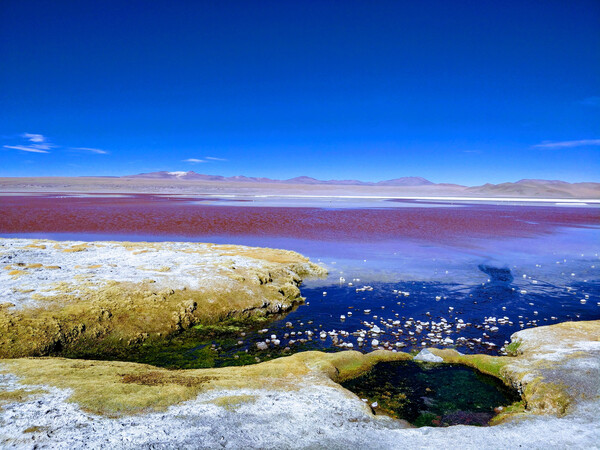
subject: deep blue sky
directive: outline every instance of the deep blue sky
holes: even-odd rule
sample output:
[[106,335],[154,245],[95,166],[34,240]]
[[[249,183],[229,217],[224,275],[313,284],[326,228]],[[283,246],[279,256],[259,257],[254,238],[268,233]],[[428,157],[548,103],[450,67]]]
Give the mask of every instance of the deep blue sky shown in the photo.
[[194,170],[201,173],[286,178],[303,175],[327,179],[353,178],[374,181],[405,176],[422,176],[437,182],[476,184],[532,178],[562,179],[568,181],[600,181],[600,1],[538,1],[283,1],[57,1],[1,0],[0,9],[0,176],[55,175],[120,175],[161,170]]

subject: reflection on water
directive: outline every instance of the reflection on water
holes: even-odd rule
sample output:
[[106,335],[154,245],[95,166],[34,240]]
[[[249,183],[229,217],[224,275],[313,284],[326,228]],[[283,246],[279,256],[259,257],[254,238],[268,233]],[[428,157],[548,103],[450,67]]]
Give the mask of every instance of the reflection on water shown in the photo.
[[495,284],[506,287],[511,283],[514,279],[510,270],[508,267],[495,267],[485,264],[480,264],[478,267],[479,269],[490,277],[490,284]]

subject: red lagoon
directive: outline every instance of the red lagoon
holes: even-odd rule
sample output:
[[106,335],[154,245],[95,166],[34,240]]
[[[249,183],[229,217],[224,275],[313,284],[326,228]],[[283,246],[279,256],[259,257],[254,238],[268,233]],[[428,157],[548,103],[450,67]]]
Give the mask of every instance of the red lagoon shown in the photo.
[[597,227],[600,223],[600,209],[588,207],[528,206],[496,205],[469,205],[457,207],[429,207],[407,206],[395,208],[328,209],[313,207],[218,206],[196,202],[216,200],[194,197],[175,197],[145,194],[112,197],[100,196],[16,195],[0,197],[0,233],[82,233],[127,234],[178,236],[235,235],[272,236],[305,239],[349,241],[374,241],[405,238],[435,242],[451,242],[471,238],[496,238],[529,236],[550,233],[561,227]]

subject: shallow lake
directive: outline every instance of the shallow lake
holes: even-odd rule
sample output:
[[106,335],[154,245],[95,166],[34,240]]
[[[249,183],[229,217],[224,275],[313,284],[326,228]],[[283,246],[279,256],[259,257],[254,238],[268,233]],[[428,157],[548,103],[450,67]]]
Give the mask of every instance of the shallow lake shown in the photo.
[[301,291],[307,302],[292,312],[259,329],[235,330],[225,338],[220,332],[204,329],[191,330],[151,354],[131,355],[127,358],[173,367],[196,367],[247,363],[307,349],[337,350],[351,348],[367,352],[379,347],[413,352],[426,346],[451,347],[465,353],[501,353],[511,334],[521,329],[572,320],[593,320],[600,319],[600,208],[588,206],[569,207],[548,205],[478,204],[443,202],[393,202],[373,201],[328,203],[285,200],[290,206],[274,206],[246,200],[140,194],[123,196],[16,195],[0,197],[0,235],[4,237],[24,237],[72,240],[198,241],[283,248],[298,251],[330,269],[328,279],[306,280]]

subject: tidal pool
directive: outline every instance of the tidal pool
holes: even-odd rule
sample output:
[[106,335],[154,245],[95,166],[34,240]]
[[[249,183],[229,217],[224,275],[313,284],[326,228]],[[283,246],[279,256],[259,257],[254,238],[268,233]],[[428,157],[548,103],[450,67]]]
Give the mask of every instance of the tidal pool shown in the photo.
[[351,380],[341,383],[345,388],[353,392],[370,404],[375,411],[406,420],[416,426],[450,426],[459,424],[484,426],[503,408],[521,400],[516,392],[508,388],[495,378],[482,374],[473,369],[462,366],[441,364],[405,362],[383,362],[376,365],[367,373]]

